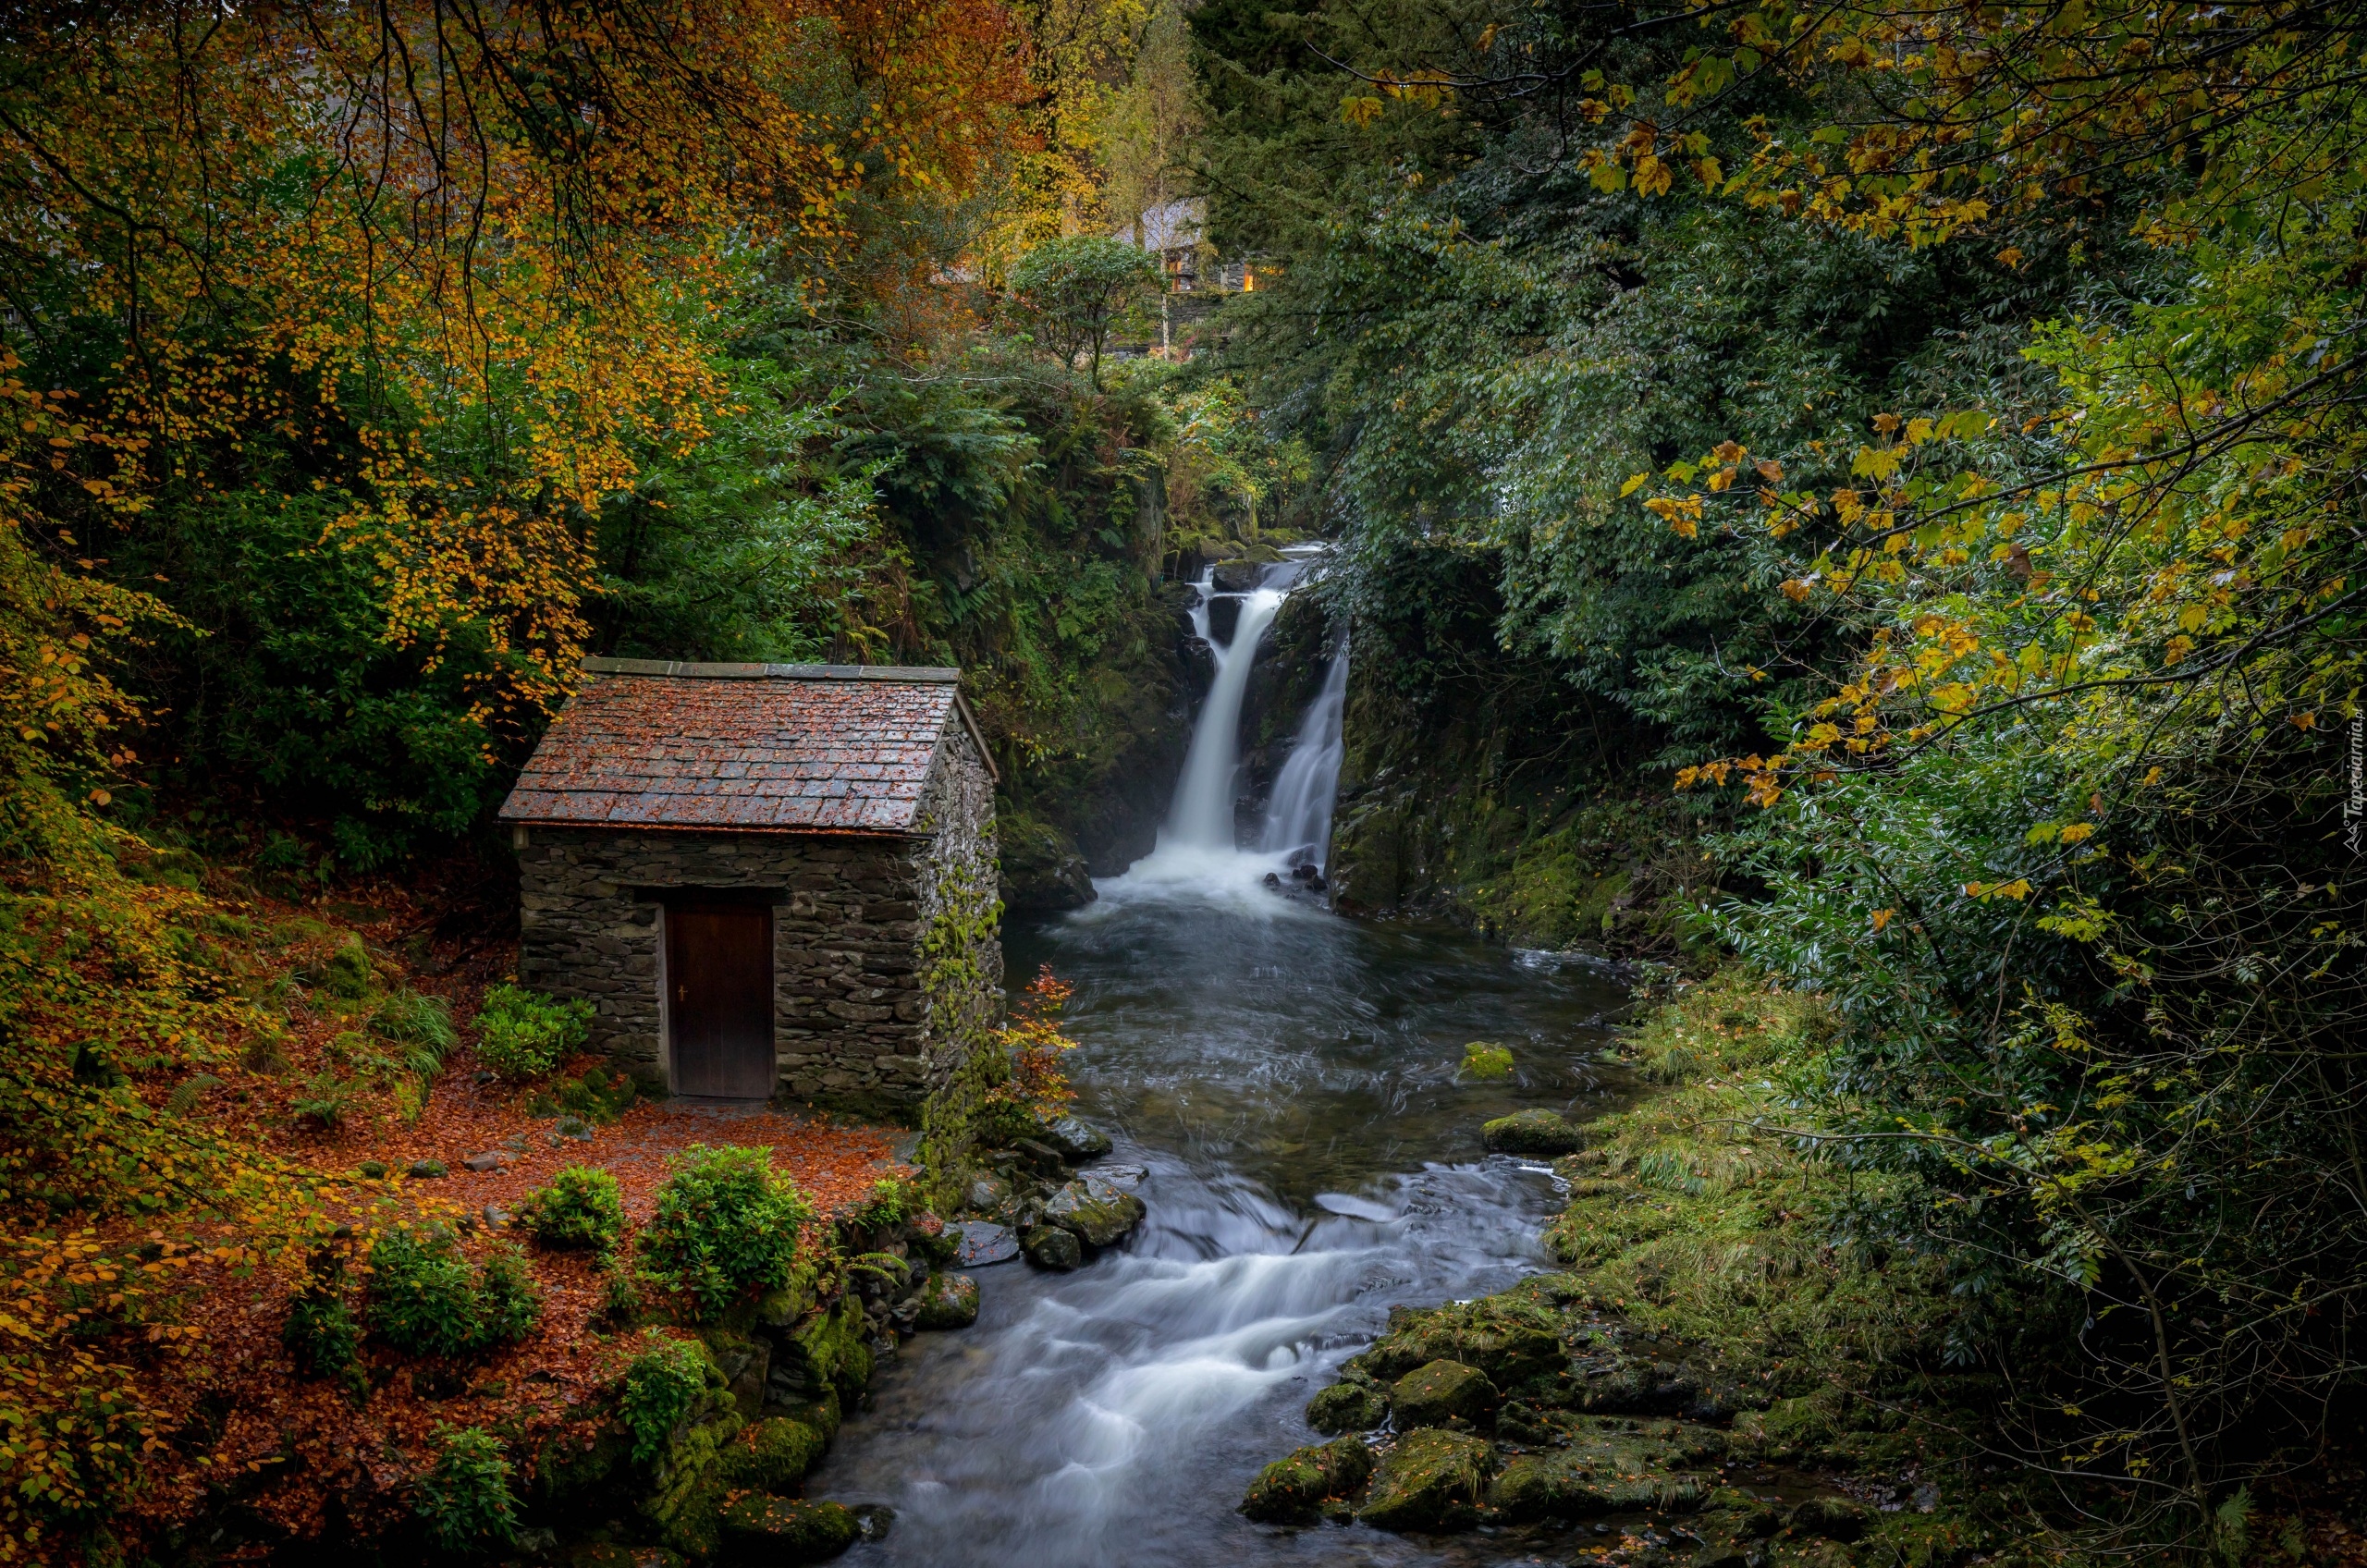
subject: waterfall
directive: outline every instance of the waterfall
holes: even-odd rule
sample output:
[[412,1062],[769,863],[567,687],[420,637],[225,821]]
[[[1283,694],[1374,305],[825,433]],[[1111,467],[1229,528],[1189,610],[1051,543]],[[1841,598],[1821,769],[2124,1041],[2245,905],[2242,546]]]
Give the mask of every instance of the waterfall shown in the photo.
[[1331,821],[1343,752],[1343,717],[1349,654],[1343,642],[1331,659],[1323,685],[1303,718],[1290,752],[1276,779],[1260,842],[1262,851],[1287,853],[1294,861],[1323,869],[1327,864]]
[[1238,621],[1230,642],[1219,646],[1210,635],[1209,610],[1214,582],[1204,576],[1200,600],[1192,611],[1194,630],[1210,644],[1217,672],[1192,738],[1160,846],[1221,851],[1238,848],[1234,812],[1242,706],[1257,644],[1287,595],[1282,591],[1258,586],[1243,596]]
[[[1300,724],[1295,743],[1278,778],[1271,807],[1251,847],[1244,848],[1236,821],[1243,706],[1259,643],[1309,563],[1312,551],[1262,569],[1253,588],[1220,594],[1213,569],[1201,576],[1190,615],[1194,631],[1211,648],[1216,676],[1196,721],[1167,821],[1152,853],[1134,863],[1122,877],[1096,882],[1109,907],[1094,906],[1102,917],[1135,899],[1225,903],[1244,912],[1271,914],[1295,908],[1311,913],[1321,906],[1302,899],[1276,899],[1274,893],[1320,893],[1332,801],[1340,767],[1347,658],[1344,645],[1331,659],[1322,689]],[[1239,606],[1229,640],[1217,643],[1212,611],[1220,597]]]

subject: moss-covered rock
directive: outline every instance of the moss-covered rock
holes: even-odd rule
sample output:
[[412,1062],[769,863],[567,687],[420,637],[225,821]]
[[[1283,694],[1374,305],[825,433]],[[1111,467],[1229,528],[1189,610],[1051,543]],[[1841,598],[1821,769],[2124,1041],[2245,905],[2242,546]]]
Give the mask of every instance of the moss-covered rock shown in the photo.
[[1492,1152],[1553,1158],[1574,1153],[1584,1145],[1583,1132],[1556,1112],[1534,1108],[1485,1122],[1482,1128],[1483,1145]]
[[1480,1369],[1502,1390],[1510,1391],[1535,1377],[1559,1374],[1568,1366],[1568,1354],[1559,1336],[1562,1321],[1551,1310],[1516,1299],[1498,1297],[1431,1309],[1396,1308],[1391,1312],[1388,1331],[1350,1364],[1378,1379],[1392,1381],[1433,1360],[1452,1360]]
[[640,1509],[665,1545],[693,1557],[709,1556],[718,1544],[718,1515],[733,1487],[730,1477],[731,1442],[744,1425],[735,1409],[720,1416],[677,1432],[659,1459]]
[[1306,1420],[1318,1431],[1334,1434],[1368,1431],[1382,1426],[1392,1415],[1389,1393],[1368,1380],[1345,1379],[1318,1393],[1306,1409]]
[[924,1330],[963,1329],[975,1322],[979,1313],[979,1297],[977,1282],[968,1275],[932,1275],[923,1287],[921,1307],[914,1325]]
[[1515,1071],[1515,1059],[1509,1049],[1494,1042],[1474,1040],[1466,1046],[1461,1071],[1465,1076],[1484,1080],[1508,1078]]
[[1491,1420],[1501,1398],[1493,1383],[1478,1369],[1453,1360],[1437,1360],[1422,1366],[1397,1380],[1391,1391],[1391,1404],[1400,1429],[1449,1426],[1458,1421],[1474,1426],[1485,1426]]
[[720,1512],[720,1532],[726,1562],[765,1566],[817,1562],[838,1556],[853,1542],[859,1532],[858,1521],[847,1508],[835,1502],[783,1499],[756,1491],[735,1495]]
[[1490,1488],[1490,1504],[1512,1520],[1526,1520],[1646,1509],[1677,1513],[1703,1507],[1712,1494],[1714,1482],[1697,1468],[1717,1463],[1730,1448],[1724,1433],[1691,1424],[1566,1415],[1558,1421],[1557,1435],[1567,1447],[1523,1455],[1507,1463]]
[[1074,1233],[1059,1226],[1044,1225],[1029,1229],[1022,1236],[1023,1249],[1029,1261],[1041,1268],[1057,1271],[1068,1271],[1081,1267],[1084,1260],[1082,1243]]
[[1068,834],[1056,826],[1015,811],[998,812],[996,838],[999,851],[1000,895],[1006,910],[1014,913],[1067,911],[1093,902],[1096,895],[1087,864]]
[[1449,1530],[1466,1527],[1477,1520],[1493,1458],[1490,1444],[1475,1437],[1427,1428],[1403,1437],[1382,1458],[1372,1477],[1367,1499],[1356,1516],[1361,1522],[1391,1531]]
[[825,1436],[810,1424],[785,1416],[776,1416],[749,1425],[730,1440],[725,1457],[725,1477],[732,1486],[779,1492],[801,1479],[821,1457],[828,1444]]
[[1326,1444],[1303,1447],[1265,1467],[1253,1482],[1239,1510],[1251,1519],[1269,1523],[1306,1523],[1319,1517],[1326,1501],[1348,1498],[1365,1484],[1372,1470],[1372,1452],[1361,1437],[1347,1436]]
[[703,1331],[700,1337],[723,1376],[732,1400],[743,1417],[754,1419],[764,1403],[773,1350],[771,1341],[759,1336],[744,1336],[712,1328]]
[[1044,1206],[1044,1222],[1068,1231],[1087,1246],[1098,1248],[1114,1244],[1140,1224],[1146,1216],[1146,1206],[1135,1195],[1090,1176],[1068,1182]]

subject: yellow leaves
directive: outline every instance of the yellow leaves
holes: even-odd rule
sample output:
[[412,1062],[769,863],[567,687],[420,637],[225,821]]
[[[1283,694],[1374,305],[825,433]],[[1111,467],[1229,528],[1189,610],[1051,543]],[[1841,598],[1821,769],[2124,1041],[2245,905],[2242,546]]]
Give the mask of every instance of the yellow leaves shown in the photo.
[[1988,883],[1976,880],[1965,883],[1962,889],[1965,895],[1978,901],[1986,901],[1993,898],[2003,898],[2017,901],[2028,899],[2034,889],[2027,878],[2016,878],[2009,882]]
[[1871,912],[1870,924],[1874,932],[1879,933],[1884,930],[1896,913],[1895,909],[1885,908]]
[[1637,161],[1634,175],[1635,189],[1639,195],[1650,197],[1666,193],[1672,188],[1673,177],[1669,166],[1655,155],[1646,154]]
[[1649,472],[1639,472],[1630,476],[1623,483],[1618,493],[1622,498],[1628,496],[1650,482],[1650,476]]
[[1370,125],[1380,117],[1385,106],[1381,98],[1359,95],[1344,97],[1340,104],[1340,116],[1344,123],[1360,129]]
[[1684,497],[1655,496],[1648,498],[1644,504],[1648,509],[1670,523],[1673,530],[1682,537],[1693,538],[1698,535],[1699,521],[1703,513],[1703,499],[1697,495]]

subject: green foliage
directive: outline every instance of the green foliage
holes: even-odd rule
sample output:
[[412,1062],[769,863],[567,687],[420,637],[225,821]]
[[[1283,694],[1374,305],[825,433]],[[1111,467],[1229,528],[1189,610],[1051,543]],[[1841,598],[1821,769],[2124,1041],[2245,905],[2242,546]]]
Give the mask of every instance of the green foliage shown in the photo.
[[1007,280],[1015,304],[1041,345],[1064,365],[1073,366],[1079,358],[1089,358],[1091,383],[1099,387],[1102,349],[1111,329],[1160,288],[1162,276],[1156,255],[1122,241],[1095,236],[1075,236],[1047,240],[1031,249],[1012,267]]
[[664,1452],[674,1429],[698,1413],[722,1380],[705,1347],[696,1341],[659,1339],[631,1364],[623,1378],[618,1411],[632,1439],[632,1461],[645,1464]]
[[432,1548],[450,1554],[472,1553],[509,1544],[517,1534],[516,1502],[511,1490],[512,1468],[498,1439],[481,1427],[439,1428],[439,1447],[435,1465],[417,1478],[413,1508]]
[[791,1182],[772,1172],[769,1148],[694,1145],[670,1161],[671,1175],[658,1192],[656,1212],[638,1238],[644,1274],[661,1289],[689,1298],[700,1317],[710,1319],[754,1292],[788,1283],[795,1272],[800,1227],[814,1217],[811,1206]]
[[370,1032],[391,1043],[415,1047],[424,1055],[414,1058],[415,1062],[424,1061],[431,1072],[454,1047],[459,1037],[451,1021],[449,1004],[441,998],[403,989],[390,998],[370,1017]]
[[469,1354],[527,1337],[539,1321],[542,1301],[524,1259],[515,1247],[497,1246],[481,1271],[472,1266],[448,1230],[395,1226],[381,1236],[369,1256],[368,1318],[374,1332],[394,1347],[412,1354],[454,1356]]
[[521,1207],[520,1217],[538,1241],[548,1246],[610,1252],[622,1235],[625,1220],[620,1187],[613,1175],[604,1170],[577,1166],[559,1170],[549,1184],[532,1194]]
[[282,1333],[283,1343],[295,1362],[300,1376],[325,1378],[341,1384],[356,1396],[366,1391],[358,1360],[362,1329],[344,1302],[334,1294],[313,1289],[298,1295],[292,1302]]
[[358,1093],[359,1084],[343,1078],[333,1070],[325,1070],[308,1081],[300,1094],[290,1102],[292,1111],[299,1120],[311,1120],[325,1130],[333,1130],[341,1124],[346,1108]]
[[561,1002],[544,994],[512,985],[503,984],[489,987],[474,1022],[478,1034],[478,1054],[494,1072],[515,1082],[546,1075],[585,1041],[594,1009],[588,1001],[575,1000]]

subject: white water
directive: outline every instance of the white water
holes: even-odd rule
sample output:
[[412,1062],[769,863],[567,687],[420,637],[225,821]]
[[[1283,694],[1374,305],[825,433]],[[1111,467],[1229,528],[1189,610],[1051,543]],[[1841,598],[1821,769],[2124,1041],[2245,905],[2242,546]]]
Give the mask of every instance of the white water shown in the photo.
[[1219,645],[1211,635],[1212,583],[1205,578],[1200,585],[1201,598],[1192,612],[1196,632],[1211,646],[1217,673],[1192,737],[1167,825],[1159,837],[1159,849],[1230,851],[1237,847],[1234,807],[1239,765],[1239,735],[1242,706],[1257,644],[1287,596],[1284,591],[1259,587],[1242,596],[1239,619],[1230,642]]
[[1320,870],[1328,864],[1330,831],[1338,779],[1343,755],[1343,719],[1349,654],[1343,643],[1331,657],[1323,686],[1303,719],[1290,753],[1276,778],[1259,846],[1262,851],[1295,856],[1303,851],[1307,862]]
[[1296,559],[1267,570],[1259,585],[1239,595],[1239,617],[1230,639],[1220,645],[1213,637],[1211,610],[1218,596],[1211,574],[1203,574],[1191,615],[1194,630],[1210,647],[1217,673],[1195,726],[1170,813],[1152,853],[1136,862],[1122,876],[1096,884],[1102,897],[1119,905],[1146,899],[1221,903],[1235,912],[1276,915],[1292,906],[1263,883],[1269,874],[1286,874],[1294,864],[1326,865],[1330,827],[1342,756],[1347,657],[1344,643],[1330,662],[1325,682],[1303,719],[1282,771],[1255,850],[1242,847],[1237,819],[1242,710],[1258,645],[1306,564]]

